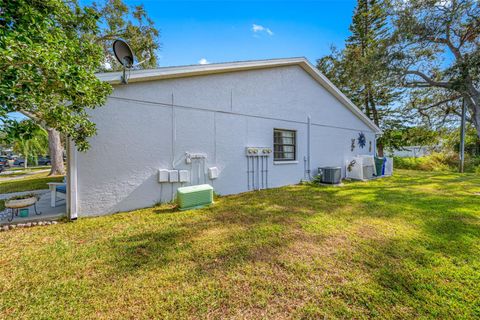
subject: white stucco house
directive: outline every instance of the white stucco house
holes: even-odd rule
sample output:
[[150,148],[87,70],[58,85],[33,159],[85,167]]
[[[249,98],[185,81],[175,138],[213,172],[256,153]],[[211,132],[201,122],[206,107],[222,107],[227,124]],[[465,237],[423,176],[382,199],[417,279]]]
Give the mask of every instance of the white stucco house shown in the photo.
[[[134,71],[130,73],[127,85],[121,83],[121,72],[97,74],[99,78],[114,85],[114,89],[105,106],[91,111],[91,118],[97,124],[98,134],[90,140],[91,147],[86,153],[78,152],[72,144],[68,148],[67,210],[71,218],[100,215],[150,206],[173,199],[177,188],[181,186],[209,183],[221,195],[233,194],[258,189],[294,184],[316,173],[320,166],[341,166],[345,175],[345,162],[355,155],[375,153],[375,139],[382,131],[304,57],[266,60],[173,67]],[[352,147],[352,141],[361,134],[365,136],[367,145]],[[180,176],[170,175],[170,183],[168,172],[181,169]],[[161,183],[159,170],[166,174]]]

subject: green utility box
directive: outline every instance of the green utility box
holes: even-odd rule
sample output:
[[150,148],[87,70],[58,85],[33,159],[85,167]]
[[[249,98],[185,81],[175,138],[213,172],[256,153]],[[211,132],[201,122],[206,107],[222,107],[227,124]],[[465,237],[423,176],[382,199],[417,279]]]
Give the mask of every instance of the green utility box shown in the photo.
[[385,160],[386,159],[382,158],[375,157],[376,177],[377,176],[381,176],[383,175],[384,165]]
[[208,184],[204,184],[202,185],[191,186],[185,187],[181,187],[177,189],[177,202],[180,210],[186,210],[203,207],[209,205],[213,203],[213,187]]

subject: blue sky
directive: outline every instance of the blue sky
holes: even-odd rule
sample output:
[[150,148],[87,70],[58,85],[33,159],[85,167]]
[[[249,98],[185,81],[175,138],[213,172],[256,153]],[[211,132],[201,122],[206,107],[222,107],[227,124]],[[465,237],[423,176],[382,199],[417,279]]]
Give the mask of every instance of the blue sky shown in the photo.
[[128,5],[144,4],[147,11],[161,31],[162,48],[159,53],[159,66],[194,64],[205,58],[208,62],[220,62],[257,59],[306,56],[311,62],[328,53],[332,44],[341,47],[349,33],[348,29],[356,1],[352,0],[329,1],[323,0],[309,1],[180,1],[125,0]]

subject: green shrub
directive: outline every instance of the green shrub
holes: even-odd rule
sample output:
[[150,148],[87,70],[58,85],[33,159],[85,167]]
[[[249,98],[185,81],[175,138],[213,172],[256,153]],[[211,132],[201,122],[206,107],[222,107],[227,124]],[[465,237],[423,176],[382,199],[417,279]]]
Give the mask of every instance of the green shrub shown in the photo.
[[474,169],[474,172],[478,175],[480,175],[480,165],[478,166]]
[[[395,168],[416,170],[429,171],[458,171],[459,161],[459,155],[455,153],[432,153],[430,155],[418,158],[409,157],[407,158],[394,157],[394,164]],[[466,154],[465,163],[465,172],[475,172],[480,174],[480,157],[472,157]]]

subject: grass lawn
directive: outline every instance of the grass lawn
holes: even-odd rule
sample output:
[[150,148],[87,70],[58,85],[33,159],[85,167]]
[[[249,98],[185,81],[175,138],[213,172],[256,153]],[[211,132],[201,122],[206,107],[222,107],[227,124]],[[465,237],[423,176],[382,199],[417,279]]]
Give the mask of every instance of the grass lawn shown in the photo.
[[13,166],[9,168],[6,170],[13,171],[24,171],[28,172],[31,171],[35,171],[49,169],[52,167],[50,166],[37,166],[27,167],[27,169],[26,169],[23,167],[13,167]]
[[44,172],[26,176],[26,177],[21,179],[7,180],[3,179],[0,175],[0,194],[25,191],[44,189],[48,189],[47,182],[60,182],[63,180],[63,176],[48,177],[48,172]]
[[394,177],[370,182],[351,182],[342,187],[327,187],[300,185],[219,198],[213,207],[195,211],[173,212],[167,205],[99,218],[81,219],[76,222],[0,233],[0,318],[38,318],[117,319],[157,318],[166,319],[195,318],[279,319],[286,318],[308,319],[329,318],[480,318],[480,177],[469,174],[435,173],[398,170]]
[[0,180],[6,178],[15,177],[25,175],[25,172],[18,170],[16,170],[8,173],[4,173],[0,175]]

